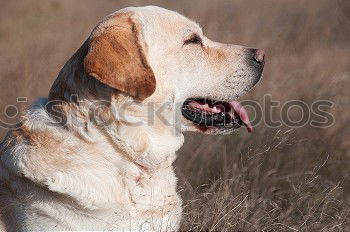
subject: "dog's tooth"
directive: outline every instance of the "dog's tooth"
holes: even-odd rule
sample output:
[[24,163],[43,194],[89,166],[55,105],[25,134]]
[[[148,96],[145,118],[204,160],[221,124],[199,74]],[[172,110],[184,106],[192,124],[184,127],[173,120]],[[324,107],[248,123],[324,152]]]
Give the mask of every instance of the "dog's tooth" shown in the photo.
[[221,111],[222,110],[218,109],[215,105],[212,109],[213,113],[220,113]]

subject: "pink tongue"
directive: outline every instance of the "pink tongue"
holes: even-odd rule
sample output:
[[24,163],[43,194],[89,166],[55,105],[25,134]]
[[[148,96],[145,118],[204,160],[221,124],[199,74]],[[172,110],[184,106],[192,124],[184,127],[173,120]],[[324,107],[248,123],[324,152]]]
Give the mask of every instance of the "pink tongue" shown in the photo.
[[237,113],[245,125],[247,129],[248,132],[252,132],[253,130],[253,128],[250,122],[248,114],[244,107],[238,102],[236,101],[231,101],[230,104],[235,112]]

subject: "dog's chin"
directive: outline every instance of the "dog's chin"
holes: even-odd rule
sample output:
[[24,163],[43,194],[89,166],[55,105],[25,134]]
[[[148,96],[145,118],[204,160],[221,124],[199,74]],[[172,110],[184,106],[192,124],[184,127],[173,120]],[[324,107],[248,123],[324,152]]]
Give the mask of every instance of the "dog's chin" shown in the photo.
[[219,134],[228,134],[244,126],[250,132],[253,130],[247,112],[244,108],[239,102],[235,101],[217,101],[212,99],[206,98],[188,98],[183,104],[181,109],[182,115],[188,123],[187,128],[192,131],[197,131],[202,132],[206,134],[218,135]]

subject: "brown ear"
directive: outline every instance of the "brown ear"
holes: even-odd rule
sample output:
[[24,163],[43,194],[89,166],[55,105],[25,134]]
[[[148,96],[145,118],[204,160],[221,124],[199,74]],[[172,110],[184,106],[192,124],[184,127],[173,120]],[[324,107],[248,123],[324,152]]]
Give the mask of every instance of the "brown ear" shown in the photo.
[[96,28],[97,33],[91,35],[90,39],[89,50],[85,58],[84,63],[85,72],[105,84],[137,99],[143,100],[154,93],[156,86],[156,82],[154,74],[145,57],[143,47],[140,43],[138,26],[129,16],[121,15],[108,20],[113,20],[112,24],[103,28]]

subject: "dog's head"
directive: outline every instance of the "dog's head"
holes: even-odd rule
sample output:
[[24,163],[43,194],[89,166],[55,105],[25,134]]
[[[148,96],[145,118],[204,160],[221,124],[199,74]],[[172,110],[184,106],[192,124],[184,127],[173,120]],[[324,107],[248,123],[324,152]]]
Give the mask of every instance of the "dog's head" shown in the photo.
[[170,103],[166,117],[173,118],[180,114],[183,122],[182,130],[202,131],[212,134],[228,133],[242,125],[246,126],[249,132],[252,128],[246,111],[236,100],[250,90],[260,79],[264,64],[264,51],[234,45],[224,44],[212,41],[204,35],[201,28],[195,23],[177,13],[157,7],[151,6],[138,8],[127,8],[119,11],[109,16],[94,29],[88,41],[88,49],[84,61],[84,72],[90,76],[118,91],[119,94],[130,98],[142,105],[155,102],[158,107],[164,103]]

